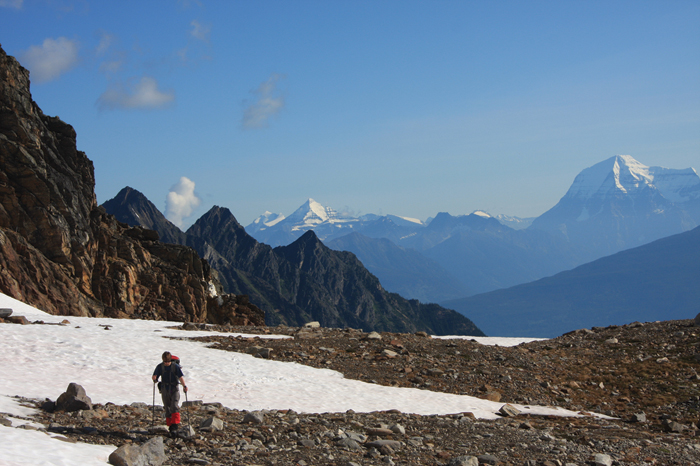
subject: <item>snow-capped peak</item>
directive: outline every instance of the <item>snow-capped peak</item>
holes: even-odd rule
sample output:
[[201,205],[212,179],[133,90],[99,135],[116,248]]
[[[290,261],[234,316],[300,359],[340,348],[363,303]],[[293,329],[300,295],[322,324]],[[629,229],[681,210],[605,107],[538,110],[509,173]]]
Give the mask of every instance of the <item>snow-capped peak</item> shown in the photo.
[[249,225],[246,228],[247,231],[260,231],[273,226],[285,219],[284,215],[280,213],[273,213],[269,211],[265,211],[262,215],[257,218]]
[[642,164],[629,155],[617,155],[584,170],[576,177],[566,196],[581,199],[588,199],[596,197],[604,197],[615,192],[632,194],[641,189],[650,188],[658,190],[663,197],[674,202],[684,202],[692,198],[700,198],[700,179],[693,168],[683,170],[669,169],[658,167],[649,167]]
[[491,218],[492,216],[486,212],[482,210],[477,210],[473,212],[472,211],[472,215],[475,215],[486,218]]

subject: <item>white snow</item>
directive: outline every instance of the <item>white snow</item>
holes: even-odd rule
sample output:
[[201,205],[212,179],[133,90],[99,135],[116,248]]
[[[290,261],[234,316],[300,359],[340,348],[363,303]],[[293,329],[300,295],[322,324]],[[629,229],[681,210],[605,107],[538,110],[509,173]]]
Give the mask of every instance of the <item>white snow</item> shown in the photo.
[[477,210],[473,212],[472,211],[472,215],[475,215],[486,218],[491,218],[492,216],[486,212],[482,210]]
[[566,196],[581,199],[590,199],[596,197],[604,197],[613,192],[632,194],[641,189],[647,188],[656,189],[664,198],[677,203],[700,198],[700,178],[693,168],[679,170],[659,167],[649,167],[642,164],[629,155],[617,155],[583,170],[576,177]]
[[[186,340],[172,340],[167,337],[204,336],[213,332],[189,332],[168,328],[180,324],[171,322],[77,317],[51,316],[0,293],[0,307],[12,308],[15,315],[24,315],[31,321],[42,320],[46,325],[24,325],[0,324],[0,354],[5,355],[0,382],[0,411],[24,418],[30,413],[18,405],[13,397],[19,395],[29,398],[56,400],[71,382],[80,383],[94,403],[130,404],[134,402],[153,403],[153,386],[150,376],[163,351],[168,350],[182,358],[190,399],[221,403],[227,407],[241,410],[284,409],[290,408],[300,412],[343,412],[350,409],[360,412],[396,409],[406,413],[427,414],[444,414],[469,411],[479,418],[492,419],[503,404],[475,398],[416,389],[388,387],[346,379],[338,372],[271,360],[256,359],[248,355],[211,349],[203,343]],[[25,465],[80,465],[103,464],[114,447],[66,443],[53,439],[46,433],[0,426],[0,464]],[[533,414],[575,416],[574,412],[554,408],[514,405]],[[453,337],[474,339],[484,344],[514,345],[532,339]],[[70,324],[59,325],[66,318]]]

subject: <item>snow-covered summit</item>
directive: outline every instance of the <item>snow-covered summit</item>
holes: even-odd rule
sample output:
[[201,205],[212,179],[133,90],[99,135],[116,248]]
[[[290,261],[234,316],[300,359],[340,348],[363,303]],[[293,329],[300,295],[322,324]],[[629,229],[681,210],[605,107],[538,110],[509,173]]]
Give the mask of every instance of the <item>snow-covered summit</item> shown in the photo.
[[280,213],[273,213],[269,211],[265,211],[262,215],[255,219],[246,229],[249,231],[260,231],[273,226],[285,219],[284,215]]
[[617,155],[583,170],[575,179],[565,198],[585,199],[604,198],[616,193],[620,193],[632,195],[643,189],[656,189],[663,197],[672,202],[680,203],[700,198],[700,178],[693,168],[683,169],[671,169],[660,167],[649,167],[642,164],[629,155]]
[[291,227],[292,231],[313,229],[315,227],[323,223],[343,223],[357,221],[357,219],[348,215],[339,213],[330,207],[324,206],[310,197],[307,201],[288,217],[284,221],[285,225]]
[[476,215],[485,218],[491,218],[492,216],[488,213],[482,210],[477,210],[473,212],[472,211],[472,215]]

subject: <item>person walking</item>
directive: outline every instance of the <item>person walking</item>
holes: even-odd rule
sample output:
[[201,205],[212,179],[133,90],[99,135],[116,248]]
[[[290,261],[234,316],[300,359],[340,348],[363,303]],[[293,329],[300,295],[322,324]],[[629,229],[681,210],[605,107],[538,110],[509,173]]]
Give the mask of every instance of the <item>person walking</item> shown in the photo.
[[171,433],[175,435],[178,429],[181,420],[180,415],[179,402],[180,398],[179,385],[182,384],[184,392],[187,393],[188,389],[185,383],[183,372],[178,364],[173,362],[171,353],[166,351],[162,355],[162,363],[157,365],[152,376],[153,383],[157,383],[159,376],[161,379],[161,385],[159,386],[165,411],[166,423]]

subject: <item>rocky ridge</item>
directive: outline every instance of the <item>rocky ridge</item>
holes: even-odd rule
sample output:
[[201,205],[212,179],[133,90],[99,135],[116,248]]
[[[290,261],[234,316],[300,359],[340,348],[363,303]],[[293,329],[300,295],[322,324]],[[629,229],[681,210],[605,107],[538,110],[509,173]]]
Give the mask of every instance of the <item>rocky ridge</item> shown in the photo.
[[[467,394],[502,402],[524,404],[517,412],[504,409],[502,418],[492,421],[475,419],[471,412],[429,417],[396,412],[303,414],[287,410],[246,412],[192,400],[183,411],[183,420],[195,429],[188,437],[164,440],[165,464],[308,465],[524,465],[528,466],[599,465],[691,465],[700,463],[700,441],[697,436],[700,416],[699,360],[700,330],[691,320],[645,323],[579,330],[551,340],[536,341],[512,347],[484,346],[469,340],[442,340],[422,334],[377,334],[348,329],[270,327],[256,329],[262,333],[280,333],[294,338],[280,340],[220,336],[203,338],[223,350],[246,352],[269,358],[338,369],[346,376],[381,384]],[[143,403],[124,406],[95,404],[91,410],[51,412],[53,404],[38,400],[23,400],[27,404],[47,409],[32,419],[72,441],[118,445],[141,444],[166,431],[159,425],[162,413]],[[528,404],[556,406],[580,412],[580,418],[527,415]],[[196,337],[197,330],[250,331],[241,327],[183,324]]]

